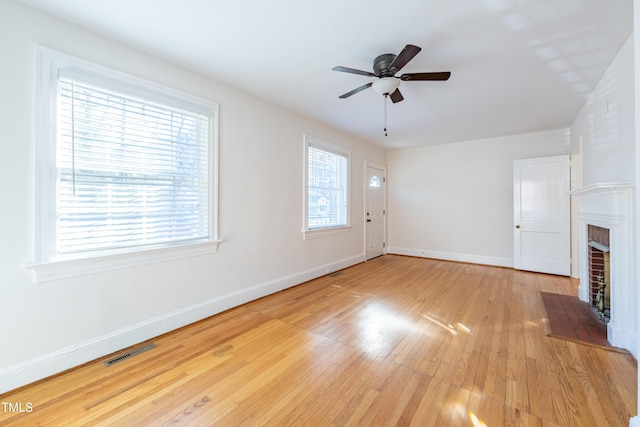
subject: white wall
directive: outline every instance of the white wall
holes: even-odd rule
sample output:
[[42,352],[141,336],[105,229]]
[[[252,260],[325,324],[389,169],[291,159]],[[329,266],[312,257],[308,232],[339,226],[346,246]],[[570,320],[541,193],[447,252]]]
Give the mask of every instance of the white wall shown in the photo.
[[571,125],[571,138],[572,152],[581,154],[582,186],[618,182],[633,182],[635,178],[635,147],[634,66],[634,50],[633,35],[631,35],[624,45]]
[[567,129],[542,132],[430,146],[387,152],[388,175],[389,239],[389,252],[418,256],[513,267],[513,160],[567,154],[569,139]]
[[[0,356],[0,393],[122,348],[244,302],[360,261],[364,259],[363,214],[363,170],[365,160],[384,164],[385,154],[381,151],[320,124],[174,65],[162,61],[14,2],[0,1],[0,51],[4,57],[0,69],[0,144],[3,154],[0,158],[0,187],[3,201],[0,214],[0,321],[3,326]],[[220,106],[220,237],[225,240],[216,254],[111,271],[44,283],[34,283],[31,271],[25,267],[34,257],[34,89],[35,47],[37,43],[180,90],[217,101]],[[302,209],[303,133],[309,133],[350,149],[352,154],[352,230],[337,236],[307,240],[302,239]]]
[[[635,179],[635,139],[634,60],[633,33],[623,46],[599,83],[571,125],[572,190],[608,184],[632,183]],[[579,205],[579,197],[572,197],[572,248],[578,248]],[[580,262],[577,249],[572,254],[572,277],[579,277]]]

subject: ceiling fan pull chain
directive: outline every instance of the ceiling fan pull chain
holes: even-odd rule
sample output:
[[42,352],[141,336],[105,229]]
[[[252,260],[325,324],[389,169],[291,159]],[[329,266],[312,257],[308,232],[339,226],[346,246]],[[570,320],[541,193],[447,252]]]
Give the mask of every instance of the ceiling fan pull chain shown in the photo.
[[388,136],[387,131],[387,99],[388,95],[385,94],[384,97],[384,129],[385,137],[387,137]]

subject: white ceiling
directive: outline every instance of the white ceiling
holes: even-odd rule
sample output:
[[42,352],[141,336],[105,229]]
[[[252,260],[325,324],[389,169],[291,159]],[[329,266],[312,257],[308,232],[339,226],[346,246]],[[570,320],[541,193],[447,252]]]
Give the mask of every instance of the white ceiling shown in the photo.
[[[320,1],[282,0],[20,0],[102,34],[194,70],[355,135],[387,149],[473,139],[568,127],[633,29],[632,0],[328,0]],[[371,88],[342,101],[338,96],[372,80],[368,77],[332,71],[334,65],[371,71],[373,59],[381,53],[398,53],[408,43],[422,47],[422,51],[399,73],[452,71],[451,80],[444,82],[402,82],[400,86],[405,101],[387,105],[389,136],[384,137],[384,98]]]

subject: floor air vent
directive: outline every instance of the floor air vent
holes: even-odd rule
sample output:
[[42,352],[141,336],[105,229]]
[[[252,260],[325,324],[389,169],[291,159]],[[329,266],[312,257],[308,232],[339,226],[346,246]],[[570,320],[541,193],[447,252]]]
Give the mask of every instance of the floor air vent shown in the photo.
[[105,366],[110,366],[117,363],[130,358],[157,347],[152,342],[141,347],[134,349],[130,351],[116,356],[103,362]]

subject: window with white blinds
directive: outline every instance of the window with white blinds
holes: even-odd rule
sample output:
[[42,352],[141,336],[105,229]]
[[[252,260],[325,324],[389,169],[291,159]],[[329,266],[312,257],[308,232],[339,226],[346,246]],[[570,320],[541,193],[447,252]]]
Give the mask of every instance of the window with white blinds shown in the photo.
[[215,240],[213,185],[215,147],[213,143],[216,107],[213,103],[98,67],[53,51],[42,50],[39,101],[47,107],[41,116],[49,129],[38,133],[46,142],[40,144],[39,165],[43,170],[39,184],[39,225],[42,229],[39,235],[37,262],[46,262],[196,244]]
[[208,161],[209,117],[153,103],[75,80],[59,78],[58,85],[57,147],[56,152],[58,174],[57,199],[57,253],[64,254],[176,242],[208,238]]
[[330,228],[345,227],[349,226],[349,196],[348,192],[349,186],[349,152],[342,148],[311,137],[305,137],[306,155],[306,203],[305,216],[306,230],[310,231]]

